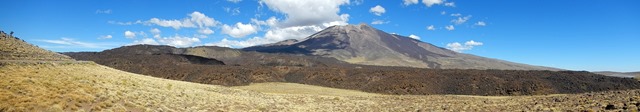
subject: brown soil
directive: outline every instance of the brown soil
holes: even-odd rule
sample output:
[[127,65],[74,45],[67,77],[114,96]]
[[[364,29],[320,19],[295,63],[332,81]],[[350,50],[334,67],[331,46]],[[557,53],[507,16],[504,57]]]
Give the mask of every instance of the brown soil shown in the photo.
[[[634,89],[640,88],[640,81],[629,78],[608,77],[587,72],[571,71],[562,71],[558,72],[550,71],[493,70],[432,69],[409,68],[403,67],[387,67],[354,65],[323,61],[309,60],[304,62],[313,62],[320,66],[278,66],[284,64],[273,64],[274,66],[257,63],[244,63],[248,65],[206,65],[195,62],[186,62],[179,64],[168,64],[173,62],[165,56],[170,54],[153,54],[157,53],[174,53],[170,51],[136,49],[126,48],[128,52],[115,52],[116,50],[111,50],[100,53],[65,53],[79,60],[94,61],[99,64],[130,72],[170,79],[209,84],[232,86],[247,85],[251,83],[268,82],[289,82],[338,88],[358,90],[375,93],[404,95],[409,94],[417,95],[434,94],[488,95],[535,95],[546,94],[579,93],[599,91]],[[263,55],[258,59],[270,61],[266,59],[278,59],[288,63],[299,63],[285,58],[275,58]],[[135,53],[139,51],[151,51],[155,53]],[[248,60],[253,59],[247,55]]]

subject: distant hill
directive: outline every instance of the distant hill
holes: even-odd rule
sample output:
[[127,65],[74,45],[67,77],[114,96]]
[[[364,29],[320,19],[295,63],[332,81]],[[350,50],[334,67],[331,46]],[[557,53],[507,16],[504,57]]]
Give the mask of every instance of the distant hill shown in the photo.
[[640,72],[621,72],[605,71],[595,71],[597,72],[592,72],[594,73],[608,76],[621,77],[635,77],[640,76]]
[[397,66],[442,69],[489,69],[512,70],[560,70],[555,68],[529,65],[488,58],[473,55],[469,54],[459,53],[411,38],[399,35],[390,34],[374,28],[365,24],[356,25],[332,26],[314,34],[301,41],[293,40],[287,40],[273,44],[261,45],[245,48],[242,50],[275,53],[282,53],[312,55],[334,58],[351,63],[368,65],[389,66]]
[[[640,88],[640,82],[630,79],[603,76],[587,72],[569,71],[510,70],[443,69],[433,69],[406,67],[398,67],[363,65],[351,64],[330,58],[282,53],[278,54],[264,53],[219,47],[204,46],[185,48],[177,48],[169,46],[147,45],[133,45],[97,52],[63,53],[79,60],[94,61],[99,64],[130,72],[170,79],[217,85],[234,86],[248,85],[252,83],[271,82],[286,82],[306,84],[386,94],[411,94],[415,95],[434,94],[496,95],[524,95],[570,93],[576,93],[625,89]],[[178,56],[186,55],[221,61],[225,64],[197,64],[182,60],[166,58],[173,55]]]
[[37,60],[60,61],[66,61],[73,60],[73,59],[67,56],[43,49],[28,43],[10,34],[6,34],[4,31],[0,31],[0,60]]

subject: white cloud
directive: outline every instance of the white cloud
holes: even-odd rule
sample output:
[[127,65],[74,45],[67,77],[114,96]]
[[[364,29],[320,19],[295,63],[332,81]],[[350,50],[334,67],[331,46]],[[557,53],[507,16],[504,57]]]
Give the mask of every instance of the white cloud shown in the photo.
[[431,30],[432,31],[436,30],[436,29],[434,25],[429,25],[431,26],[427,26],[427,30]]
[[165,37],[157,39],[159,43],[166,45],[168,45],[178,47],[188,47],[196,45],[198,43],[200,43],[200,39],[196,37],[184,37],[177,35],[176,35],[172,37]]
[[256,33],[258,31],[257,27],[251,24],[244,24],[240,22],[239,22],[232,26],[226,25],[226,24],[222,26],[222,33],[227,34],[235,38],[241,38],[247,36],[247,35]]
[[111,14],[112,12],[112,10],[111,9],[103,10],[99,10],[101,9],[95,11],[97,12],[94,13],[99,14]]
[[207,27],[206,28],[202,28],[197,31],[198,33],[206,35],[213,34],[214,32],[214,31]]
[[279,20],[278,19],[274,17],[270,17],[270,18],[264,21],[259,20],[254,18],[251,19],[251,22],[257,25],[266,25],[270,27],[276,27],[276,24],[277,26]]
[[418,4],[419,0],[403,0],[403,4],[406,5]]
[[154,28],[148,31],[151,32],[153,34],[160,34],[161,32],[158,28]]
[[427,7],[431,7],[433,5],[442,4],[443,2],[443,0],[423,0],[423,2]]
[[448,2],[443,4],[445,5],[443,6],[453,7],[457,6],[455,4],[455,2]]
[[159,45],[159,43],[155,40],[151,38],[145,38],[141,40],[136,40],[132,43],[127,45],[138,45],[142,44],[151,45]]
[[141,40],[136,40],[132,43],[127,45],[147,44],[152,45],[167,45],[177,47],[189,47],[197,45],[201,42],[199,38],[197,37],[188,37],[176,35],[174,36],[168,37],[154,38],[156,39],[150,38],[144,38]]
[[75,40],[71,38],[66,38],[64,37],[58,40],[37,40],[40,41],[52,44],[59,44],[56,46],[47,46],[50,48],[110,48],[115,46],[115,44],[107,43],[100,43],[84,42]]
[[371,8],[370,8],[369,12],[374,14],[378,16],[380,16],[386,12],[385,8],[381,7],[383,6],[377,5],[375,6]]
[[408,37],[415,39],[420,40],[420,37],[413,34],[409,35]]
[[345,14],[338,14],[341,5],[349,4],[349,0],[263,0],[259,2],[268,6],[270,10],[284,14],[286,18],[280,25],[279,27],[301,26],[314,25],[321,23],[331,22],[338,21],[342,20],[341,16]]
[[457,25],[462,24],[468,21],[472,16],[470,14],[469,16],[461,17],[459,17],[456,19],[451,20],[451,22],[452,22]]
[[484,44],[481,42],[477,42],[473,40],[472,40],[465,42],[465,45],[472,46],[479,46]]
[[484,44],[482,42],[478,42],[471,40],[464,43],[466,44],[463,45],[457,42],[451,43],[450,43],[446,45],[447,49],[454,50],[452,51],[460,52],[473,49],[474,46],[480,46]]
[[[244,37],[255,32],[249,29],[252,28],[256,31],[262,29],[261,27],[267,26],[267,27],[263,36],[258,36],[242,40],[226,39],[216,42],[207,43],[204,45],[211,45],[240,48],[264,44],[272,43],[288,39],[301,39],[330,26],[339,25],[346,25],[350,16],[349,14],[339,14],[340,8],[339,6],[349,4],[349,0],[261,0],[259,5],[266,5],[272,11],[284,14],[286,18],[280,19],[273,17],[266,20],[251,19],[251,23],[244,24],[238,23],[234,26],[226,25],[227,29],[223,24],[222,32],[228,34],[233,37]],[[250,25],[254,27],[246,27],[247,31],[237,26],[242,26],[242,25],[246,26]]]
[[390,22],[388,21],[379,20],[375,20],[371,22],[371,24],[376,25],[381,24],[385,24]]
[[486,23],[482,21],[478,21],[478,22],[474,24],[477,26],[486,26]]
[[240,13],[239,7],[237,8],[231,8],[225,7],[224,9],[226,12],[231,14],[232,15],[239,15]]
[[155,38],[159,38],[161,33],[161,32],[158,28],[154,28],[148,31],[152,34],[153,34],[154,39]]
[[449,15],[451,16],[453,16],[457,17],[462,16],[462,14],[458,13],[454,13],[454,14]]
[[131,39],[136,37],[136,34],[134,32],[130,31],[125,31],[124,34],[125,37]]
[[101,36],[97,39],[111,39],[112,37],[112,35],[104,35],[102,36]]
[[445,26],[445,30],[446,29],[450,31],[455,30],[455,27],[452,25],[448,25],[450,26]]
[[442,11],[441,14],[442,15],[446,15],[448,13],[446,11]]
[[217,21],[213,18],[209,17],[204,14],[197,11],[194,12],[188,15],[190,17],[185,18],[181,20],[165,20],[157,18],[151,18],[150,20],[146,21],[145,20],[145,24],[150,25],[154,24],[159,26],[166,27],[171,27],[175,29],[186,28],[200,28],[217,26],[217,25],[221,23]]
[[237,48],[241,48],[258,45],[278,42],[283,40],[292,39],[301,39],[306,37],[316,32],[320,31],[324,28],[328,27],[329,23],[325,26],[317,25],[304,26],[300,26],[283,28],[275,28],[270,30],[265,33],[264,37],[254,37],[249,39],[243,40],[232,40],[226,39],[226,38],[220,41],[211,43],[206,43],[205,45],[211,45],[227,47]]
[[210,43],[204,44],[207,46],[217,46],[226,47],[237,48],[241,48],[253,46],[258,45],[272,43],[270,42],[264,38],[259,37],[255,37],[253,38],[242,41],[233,40],[229,40],[226,38],[225,38],[220,41],[212,43]]
[[241,2],[243,0],[227,0],[228,2],[237,3]]

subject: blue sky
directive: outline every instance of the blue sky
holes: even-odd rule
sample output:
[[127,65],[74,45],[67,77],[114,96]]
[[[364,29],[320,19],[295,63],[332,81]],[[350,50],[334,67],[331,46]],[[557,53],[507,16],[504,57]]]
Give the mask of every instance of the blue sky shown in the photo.
[[63,1],[41,0],[8,0],[0,9],[0,30],[16,32],[15,35],[31,43],[50,50],[59,52],[76,51],[97,51],[135,44],[159,44],[180,47],[211,45],[239,48],[287,39],[301,39],[312,33],[332,25],[358,24],[365,23],[384,31],[402,35],[419,37],[422,41],[461,52],[522,63],[576,70],[601,71],[640,71],[640,47],[635,43],[640,42],[640,1],[636,0],[484,0],[308,0],[118,0],[111,1],[101,0],[69,0]]

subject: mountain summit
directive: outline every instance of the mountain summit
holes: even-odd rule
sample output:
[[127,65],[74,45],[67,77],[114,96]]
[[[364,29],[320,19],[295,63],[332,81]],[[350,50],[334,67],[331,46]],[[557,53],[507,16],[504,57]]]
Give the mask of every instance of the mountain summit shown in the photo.
[[459,53],[424,42],[404,36],[387,33],[365,24],[357,25],[333,26],[327,28],[308,37],[301,41],[297,41],[287,40],[273,44],[262,45],[245,48],[242,50],[275,53],[289,53],[296,54],[315,55],[334,58],[351,63],[357,64],[387,66],[396,66],[443,69],[491,69],[514,70],[556,70],[558,69],[552,68],[515,63],[501,60],[482,57],[469,54]]

